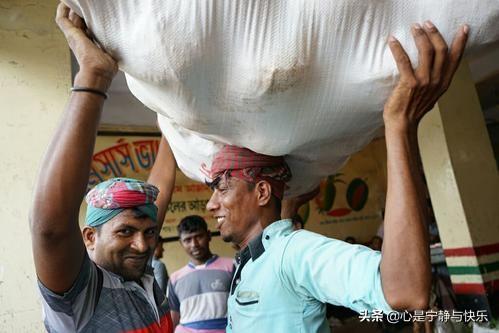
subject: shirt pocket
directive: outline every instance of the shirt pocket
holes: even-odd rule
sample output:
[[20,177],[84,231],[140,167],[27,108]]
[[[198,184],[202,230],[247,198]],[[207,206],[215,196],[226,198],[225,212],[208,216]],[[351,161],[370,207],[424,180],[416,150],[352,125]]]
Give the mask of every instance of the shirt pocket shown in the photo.
[[235,300],[237,304],[241,307],[249,307],[254,308],[259,303],[260,299],[259,293],[254,291],[238,291],[236,294]]

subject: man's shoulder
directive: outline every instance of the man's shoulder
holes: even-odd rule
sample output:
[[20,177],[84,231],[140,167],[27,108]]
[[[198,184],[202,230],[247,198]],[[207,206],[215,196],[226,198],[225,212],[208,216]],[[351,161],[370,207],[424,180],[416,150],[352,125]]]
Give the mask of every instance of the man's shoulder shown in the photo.
[[279,248],[286,252],[291,253],[300,253],[307,252],[313,249],[326,246],[331,247],[341,246],[344,242],[337,239],[331,238],[308,230],[301,229],[292,232],[282,237],[277,248]]
[[166,268],[166,266],[161,260],[154,258],[153,258],[151,262],[151,266],[154,268],[155,267],[160,267],[165,266]]
[[170,281],[172,284],[183,278],[185,276],[191,272],[192,272],[192,268],[187,265],[186,265],[181,268],[173,272],[170,276]]
[[278,238],[285,244],[292,242],[295,247],[295,243],[303,243],[301,242],[309,243],[329,241],[336,241],[336,240],[320,234],[304,229],[299,229],[301,230],[296,230],[282,235]]
[[221,269],[229,271],[232,271],[234,264],[234,260],[233,258],[225,257],[218,257],[214,264],[218,264],[216,265]]

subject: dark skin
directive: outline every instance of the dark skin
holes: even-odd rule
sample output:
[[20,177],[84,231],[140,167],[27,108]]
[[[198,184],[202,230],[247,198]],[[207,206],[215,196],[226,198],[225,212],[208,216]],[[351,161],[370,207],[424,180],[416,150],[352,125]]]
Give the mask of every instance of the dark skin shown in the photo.
[[163,258],[164,249],[163,246],[163,242],[159,241],[158,241],[155,249],[153,254],[156,259],[159,259]]
[[192,262],[196,265],[201,265],[205,263],[208,259],[212,257],[212,254],[209,248],[209,243],[211,240],[211,233],[207,230],[203,229],[188,233],[184,232],[181,232],[179,241],[181,245],[185,251],[190,257]]
[[157,223],[148,217],[136,217],[132,210],[126,210],[104,224],[98,229],[90,227],[84,227],[83,232],[83,238],[88,252],[92,260],[105,269],[120,275],[127,280],[133,280],[138,281],[143,274],[145,270],[148,260],[152,254],[156,245],[157,235]]
[[168,142],[164,137],[162,137],[160,143],[157,156],[148,178],[147,182],[157,187],[160,191],[155,202],[158,208],[158,214],[157,214],[159,225],[159,229],[160,231],[165,219],[168,204],[170,203],[176,176],[176,161]]
[[[85,92],[71,93],[71,95],[60,123],[49,146],[41,167],[34,193],[34,200],[30,213],[33,254],[38,277],[45,286],[56,293],[64,293],[72,286],[79,272],[86,250],[97,264],[129,280],[138,280],[143,271],[145,258],[150,256],[157,240],[158,225],[149,218],[138,217],[129,210],[124,211],[99,228],[85,227],[82,234],[78,224],[79,210],[87,185],[93,151],[104,100],[102,96]],[[63,33],[80,66],[80,70],[75,77],[74,85],[96,89],[106,93],[118,69],[116,61],[90,40],[84,21],[62,3],[57,7],[56,22]]]
[[213,194],[207,204],[207,208],[212,214],[217,221],[217,229],[220,230],[221,236],[224,241],[233,243],[237,246],[242,249],[255,237],[261,233],[263,229],[271,223],[280,219],[280,211],[275,204],[275,197],[272,197],[272,189],[270,184],[265,181],[259,181],[253,186],[248,186],[248,182],[232,177],[227,178],[222,178],[214,187]]
[[[386,102],[383,113],[387,150],[388,182],[385,215],[385,235],[380,266],[382,286],[385,298],[390,306],[396,310],[405,310],[426,309],[428,305],[431,280],[425,199],[421,176],[417,138],[417,131],[420,120],[432,108],[439,98],[448,88],[462,56],[468,35],[468,29],[466,25],[459,29],[450,48],[447,45],[435,26],[430,22],[425,22],[424,26],[414,25],[412,31],[419,54],[419,66],[413,70],[409,58],[399,42],[393,36],[389,39],[388,44],[400,73],[399,82]],[[270,204],[271,185],[264,181],[257,184],[253,190],[244,185],[243,181],[232,178],[230,183],[217,185],[206,207],[218,221],[218,227],[224,240],[233,242],[242,249],[268,225],[280,219],[280,213],[275,206]],[[292,217],[307,196],[294,200],[289,200],[283,204],[283,217]]]

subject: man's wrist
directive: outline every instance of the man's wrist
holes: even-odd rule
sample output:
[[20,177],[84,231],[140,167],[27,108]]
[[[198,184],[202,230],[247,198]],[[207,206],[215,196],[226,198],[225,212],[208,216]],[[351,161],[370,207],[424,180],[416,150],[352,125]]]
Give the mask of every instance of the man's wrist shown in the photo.
[[112,75],[101,74],[90,71],[84,71],[80,70],[75,77],[73,86],[75,86],[88,88],[100,91],[106,93],[110,86],[112,81],[113,77]]
[[395,120],[391,120],[384,119],[385,135],[394,135],[413,136],[417,135],[418,124],[415,123],[408,120],[403,120],[399,119]]

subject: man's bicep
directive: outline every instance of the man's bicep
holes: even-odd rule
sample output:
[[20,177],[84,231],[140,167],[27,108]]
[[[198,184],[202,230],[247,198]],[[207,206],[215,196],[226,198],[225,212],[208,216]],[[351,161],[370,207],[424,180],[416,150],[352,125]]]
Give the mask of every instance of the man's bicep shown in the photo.
[[70,233],[64,234],[51,233],[37,231],[35,226],[32,231],[32,238],[33,254],[37,276],[39,280],[42,284],[53,292],[61,294],[69,290],[74,283],[80,271],[86,253],[81,234],[77,223],[75,227]]
[[381,310],[387,310],[384,306],[382,291],[380,296],[379,254],[362,246],[349,244],[309,233],[298,235],[287,248],[284,254],[283,267],[296,285],[297,290],[301,290],[306,296],[315,298],[320,301],[343,306],[359,311],[365,309],[369,310],[380,307]]

